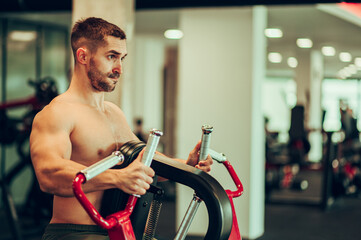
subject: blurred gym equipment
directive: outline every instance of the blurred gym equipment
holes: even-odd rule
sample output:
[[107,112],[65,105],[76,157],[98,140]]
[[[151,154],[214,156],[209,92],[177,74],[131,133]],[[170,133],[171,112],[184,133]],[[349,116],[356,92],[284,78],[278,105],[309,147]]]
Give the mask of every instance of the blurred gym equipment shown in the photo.
[[[1,128],[0,135],[0,144],[3,146],[15,145],[17,154],[20,160],[5,173],[5,159],[3,153],[1,160],[1,173],[0,180],[1,184],[3,201],[7,216],[9,220],[14,239],[22,239],[22,235],[30,234],[35,231],[43,229],[38,229],[41,219],[46,218],[50,218],[52,209],[52,198],[50,194],[43,193],[40,188],[36,179],[27,145],[31,130],[33,120],[36,114],[54,98],[58,93],[55,80],[49,76],[35,81],[30,79],[27,83],[35,89],[35,95],[27,98],[0,104],[0,124]],[[32,218],[33,224],[26,232],[21,226],[18,216],[18,211],[15,206],[9,188],[14,179],[23,171],[30,167],[33,173],[31,187],[28,191],[26,201],[22,207],[21,215],[26,215]],[[7,110],[28,105],[29,109],[21,119],[8,118],[7,114]]]

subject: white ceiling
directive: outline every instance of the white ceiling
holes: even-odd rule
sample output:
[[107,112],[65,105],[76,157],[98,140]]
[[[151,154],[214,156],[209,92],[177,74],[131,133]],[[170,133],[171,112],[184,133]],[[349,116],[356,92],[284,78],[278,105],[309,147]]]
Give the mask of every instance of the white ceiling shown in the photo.
[[[344,67],[351,63],[344,63],[339,60],[338,54],[345,51],[350,53],[354,57],[361,57],[361,50],[360,46],[361,40],[361,30],[360,26],[330,14],[322,10],[324,5],[318,6],[297,6],[269,7],[268,23],[268,27],[278,27],[282,29],[284,33],[284,37],[280,39],[268,39],[268,51],[277,51],[283,53],[284,59],[290,56],[298,57],[296,52],[301,50],[296,45],[296,39],[300,37],[306,37],[312,39],[313,43],[312,50],[319,50],[325,45],[333,46],[336,50],[336,55],[331,57],[324,57],[325,77],[337,77],[337,72]],[[268,69],[287,69],[287,65],[284,61],[280,64],[268,63]],[[356,21],[360,21],[358,18]]]
[[[336,55],[332,57],[324,57],[325,76],[331,78],[336,78],[338,71],[351,63],[342,63],[338,57],[338,53],[346,51],[351,53],[353,57],[361,57],[361,49],[360,45],[361,41],[361,19],[352,19],[356,24],[329,13],[324,10],[336,8],[334,3],[329,5],[308,5],[268,6],[268,27],[276,27],[282,29],[283,33],[283,37],[279,39],[268,39],[267,46],[267,51],[272,52],[280,52],[283,57],[283,61],[279,64],[267,62],[267,75],[272,76],[293,77],[293,69],[287,66],[286,59],[291,56],[297,57],[297,52],[301,50],[296,46],[296,39],[300,37],[307,37],[313,40],[313,44],[312,50],[320,50],[322,46],[328,45],[333,46],[336,50]],[[147,10],[145,11],[137,11],[136,16],[136,33],[158,34],[162,35],[165,30],[169,28],[176,28],[178,23],[179,10]],[[361,77],[360,73],[355,77]],[[345,14],[343,11],[339,14]],[[303,49],[302,51],[311,51]]]

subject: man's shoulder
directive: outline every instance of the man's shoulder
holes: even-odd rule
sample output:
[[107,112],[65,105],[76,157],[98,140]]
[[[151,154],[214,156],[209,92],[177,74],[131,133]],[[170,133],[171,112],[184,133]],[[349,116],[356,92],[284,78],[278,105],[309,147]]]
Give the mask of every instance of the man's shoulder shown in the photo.
[[110,101],[104,101],[105,104],[113,109],[119,109],[120,111],[120,108],[114,103]]
[[48,105],[44,107],[40,113],[47,115],[49,114],[51,115],[55,114],[59,114],[63,115],[70,111],[74,110],[73,109],[71,102],[65,98],[60,95],[59,96],[53,99]]
[[124,116],[124,114],[120,107],[114,103],[109,101],[105,101],[104,103],[110,108],[113,113],[122,114],[120,115]]
[[60,95],[59,96],[55,98],[37,114],[34,120],[35,121],[39,121],[48,123],[52,123],[67,121],[65,122],[71,121],[71,120],[78,111],[76,109],[75,104],[73,104],[68,100]]

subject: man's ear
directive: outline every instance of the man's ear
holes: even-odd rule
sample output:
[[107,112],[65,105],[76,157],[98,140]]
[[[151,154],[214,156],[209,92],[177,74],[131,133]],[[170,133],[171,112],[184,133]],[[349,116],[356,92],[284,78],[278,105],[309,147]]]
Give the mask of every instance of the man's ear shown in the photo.
[[82,47],[77,49],[76,54],[77,62],[79,62],[81,64],[87,64],[88,60],[90,54],[88,49],[84,48],[83,49]]

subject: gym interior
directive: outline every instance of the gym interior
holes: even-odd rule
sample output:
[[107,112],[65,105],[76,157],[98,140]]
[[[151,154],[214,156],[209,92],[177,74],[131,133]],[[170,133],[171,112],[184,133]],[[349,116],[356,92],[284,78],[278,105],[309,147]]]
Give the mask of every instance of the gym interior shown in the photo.
[[[361,118],[361,28],[361,4],[331,1],[224,1],[68,0],[64,1],[24,0],[15,1],[5,0],[0,8],[0,100],[0,147],[1,152],[0,167],[1,196],[0,205],[0,239],[31,240],[40,239],[51,217],[52,196],[41,191],[34,175],[29,150],[29,138],[33,117],[57,95],[65,92],[71,79],[73,62],[69,38],[72,25],[82,17],[99,16],[122,27],[127,34],[128,55],[124,65],[124,72],[116,90],[105,97],[123,109],[131,129],[146,138],[150,129],[161,129],[163,133],[157,149],[168,156],[186,159],[194,144],[205,135],[204,125],[212,126],[212,137],[209,143],[215,157],[226,158],[232,165],[244,192],[225,202],[235,211],[227,215],[220,206],[207,203],[208,199],[202,199],[183,237],[175,237],[189,209],[195,190],[176,179],[158,183],[157,187],[162,189],[161,207],[153,234],[156,239],[220,239],[209,234],[216,228],[223,232],[222,239],[240,239],[240,237],[228,238],[231,229],[223,226],[231,223],[233,232],[235,225],[243,239],[273,240],[277,239],[352,240],[361,238],[357,222],[361,215],[361,144],[360,140]],[[216,159],[209,177],[223,194],[241,187]],[[211,208],[218,208],[221,215],[218,220]]]

